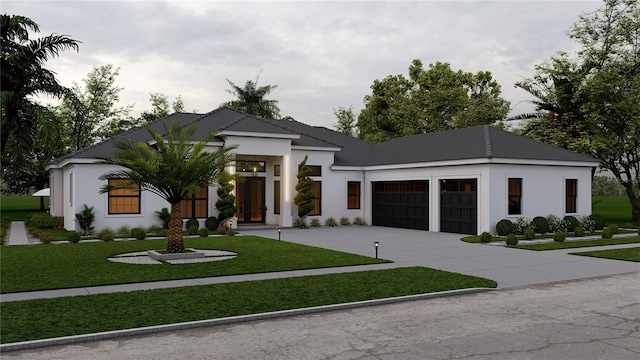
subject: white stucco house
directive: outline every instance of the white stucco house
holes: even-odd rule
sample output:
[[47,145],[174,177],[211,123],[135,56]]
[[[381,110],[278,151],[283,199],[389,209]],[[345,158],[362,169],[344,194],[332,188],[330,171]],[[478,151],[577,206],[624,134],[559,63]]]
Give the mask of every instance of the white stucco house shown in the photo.
[[[488,126],[481,126],[400,138],[381,144],[371,144],[322,127],[309,126],[300,122],[260,118],[223,107],[206,114],[177,113],[169,116],[166,122],[197,123],[197,137],[213,131],[220,131],[216,141],[208,145],[212,149],[225,145],[237,145],[235,166],[228,170],[242,175],[247,180],[236,187],[238,214],[231,224],[233,228],[251,223],[291,227],[298,211],[293,203],[298,165],[306,155],[313,172],[316,207],[310,217],[324,222],[327,218],[362,217],[371,225],[471,234],[487,231],[495,233],[495,225],[500,219],[554,215],[590,215],[592,173],[598,165],[598,160]],[[153,193],[121,190],[99,195],[98,190],[108,181],[97,179],[101,174],[114,169],[111,165],[97,164],[98,159],[109,156],[117,139],[127,139],[138,142],[152,140],[146,129],[138,128],[52,161],[47,167],[50,174],[51,215],[64,217],[64,227],[69,230],[76,229],[75,216],[85,205],[94,207],[96,231],[107,227],[160,225],[160,220],[154,212],[169,205]],[[202,223],[208,216],[217,216],[215,188],[204,187],[183,203],[183,218],[197,217]],[[164,132],[161,120],[147,125],[156,132]]]

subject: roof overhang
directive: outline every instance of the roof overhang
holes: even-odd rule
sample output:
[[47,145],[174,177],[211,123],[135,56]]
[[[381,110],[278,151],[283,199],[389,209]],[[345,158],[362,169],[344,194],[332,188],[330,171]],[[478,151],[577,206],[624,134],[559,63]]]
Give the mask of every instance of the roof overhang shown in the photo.
[[560,161],[545,160],[515,159],[489,158],[479,158],[477,159],[454,160],[444,161],[439,161],[415,163],[393,164],[362,166],[339,166],[333,165],[331,169],[337,171],[364,171],[387,170],[398,170],[414,168],[442,167],[449,166],[460,166],[469,165],[492,164],[524,165],[541,166],[553,166],[576,167],[584,167],[591,168],[599,166],[600,162],[582,162]]
[[338,147],[324,147],[308,146],[292,145],[291,149],[293,150],[314,151],[319,151],[338,152],[342,150],[342,149]]
[[224,137],[228,136],[247,137],[265,138],[286,139],[299,139],[301,135],[295,134],[269,133],[251,132],[233,131],[221,131],[217,136]]

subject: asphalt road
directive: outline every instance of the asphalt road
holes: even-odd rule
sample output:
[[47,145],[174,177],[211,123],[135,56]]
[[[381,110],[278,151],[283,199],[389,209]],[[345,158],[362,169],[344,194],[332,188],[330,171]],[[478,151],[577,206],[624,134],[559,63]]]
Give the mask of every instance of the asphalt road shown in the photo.
[[170,332],[160,334],[4,353],[3,359],[236,359],[516,359],[634,359],[640,359],[640,272],[605,277],[512,288],[485,293],[410,302],[239,324]]

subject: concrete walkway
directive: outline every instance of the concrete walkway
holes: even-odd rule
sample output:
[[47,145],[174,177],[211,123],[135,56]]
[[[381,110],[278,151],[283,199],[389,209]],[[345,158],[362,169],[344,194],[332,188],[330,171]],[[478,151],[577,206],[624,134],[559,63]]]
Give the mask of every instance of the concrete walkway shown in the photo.
[[22,221],[12,221],[7,241],[7,245],[25,245],[32,244],[33,242],[28,235],[25,227],[25,223]]
[[[202,285],[231,282],[267,279],[413,266],[422,266],[488,278],[498,281],[498,287],[503,288],[634,272],[640,271],[640,263],[568,255],[568,253],[615,248],[638,247],[634,244],[538,252],[480,244],[470,244],[459,240],[462,235],[370,226],[366,227],[349,227],[301,229],[284,229],[281,235],[281,240],[368,256],[375,256],[374,241],[378,241],[380,245],[378,254],[380,258],[391,260],[395,263],[372,265],[243,275],[153,282],[7,294],[0,295],[0,302],[115,292]],[[278,230],[243,231],[243,234],[278,239]]]

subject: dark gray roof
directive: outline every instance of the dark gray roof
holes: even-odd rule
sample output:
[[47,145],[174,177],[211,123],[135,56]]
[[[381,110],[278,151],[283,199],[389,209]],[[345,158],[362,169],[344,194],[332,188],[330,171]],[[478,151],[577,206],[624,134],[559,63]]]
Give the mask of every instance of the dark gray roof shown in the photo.
[[[198,127],[193,140],[202,139],[213,131],[264,133],[288,137],[299,134],[299,138],[292,139],[292,144],[297,146],[339,149],[334,155],[334,166],[367,166],[418,163],[455,160],[503,158],[508,159],[564,161],[575,162],[597,162],[597,160],[572,152],[489,126],[481,126],[398,138],[382,144],[372,144],[323,127],[316,127],[295,121],[266,119],[246,114],[226,107],[222,107],[206,114],[176,113],[169,116],[165,119],[168,124],[178,121],[184,126],[190,123],[196,123]],[[151,140],[150,134],[144,127],[140,127],[54,160],[50,164],[61,164],[65,159],[80,158],[92,159],[108,157],[114,149],[115,142],[120,139],[142,142]],[[157,120],[147,125],[150,129],[161,134],[165,133],[162,120]]]

